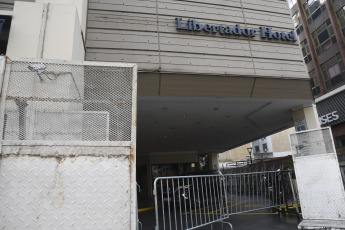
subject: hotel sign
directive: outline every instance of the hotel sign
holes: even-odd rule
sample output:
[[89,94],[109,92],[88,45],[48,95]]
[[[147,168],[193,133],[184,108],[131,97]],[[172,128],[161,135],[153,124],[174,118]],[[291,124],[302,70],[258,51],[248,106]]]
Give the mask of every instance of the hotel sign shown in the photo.
[[294,31],[288,33],[282,32],[277,32],[273,31],[271,27],[264,27],[262,26],[257,29],[241,28],[240,24],[236,24],[236,25],[232,27],[223,25],[222,24],[218,25],[204,24],[199,23],[194,19],[190,19],[184,20],[181,18],[175,18],[177,25],[176,29],[180,31],[202,32],[201,31],[212,34],[217,34],[231,36],[254,37],[256,36],[256,33],[259,33],[262,39],[277,40],[296,42],[297,40],[296,35]]

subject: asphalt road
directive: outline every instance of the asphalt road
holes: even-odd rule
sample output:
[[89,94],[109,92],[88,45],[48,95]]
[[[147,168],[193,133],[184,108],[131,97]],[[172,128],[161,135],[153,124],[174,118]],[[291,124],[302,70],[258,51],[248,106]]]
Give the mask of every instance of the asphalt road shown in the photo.
[[[271,214],[270,209],[249,213],[244,213],[230,216],[227,222],[230,222],[232,225],[234,230],[294,230],[298,229],[297,227],[298,223],[296,215],[291,214],[287,215]],[[139,213],[139,220],[142,222],[143,230],[155,230],[155,214],[154,210],[150,210],[150,211]],[[214,223],[212,228],[211,226],[207,226],[197,229],[202,230],[217,230],[219,229],[230,230],[230,227],[224,224],[222,229],[222,224],[218,223]],[[166,230],[170,229],[167,225]],[[158,230],[164,229],[163,227]],[[178,228],[177,230],[182,230]],[[175,230],[176,228],[172,228]]]

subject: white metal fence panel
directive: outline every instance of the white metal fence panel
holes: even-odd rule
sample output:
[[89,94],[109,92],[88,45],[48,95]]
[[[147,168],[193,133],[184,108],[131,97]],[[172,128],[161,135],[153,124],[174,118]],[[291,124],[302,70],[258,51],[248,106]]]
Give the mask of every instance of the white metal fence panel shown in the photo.
[[299,195],[302,211],[303,218],[307,220],[345,220],[345,194],[336,153],[335,150],[331,132],[329,128],[308,131],[292,134],[290,135],[297,181],[299,191]]
[[137,221],[135,166],[136,128],[136,99],[137,93],[136,66],[132,64],[98,63],[70,63],[53,60],[12,60],[7,63],[1,98],[1,124],[0,192],[0,229],[11,229],[15,230],[30,229],[136,229]]
[[131,141],[132,103],[132,82],[133,68],[129,67],[116,68],[107,66],[73,65],[68,64],[42,63],[16,61],[11,63],[5,102],[4,140],[34,140],[109,141]]
[[227,219],[230,215],[270,208],[278,207],[288,201],[293,199],[293,194],[291,184],[291,171],[273,171],[269,172],[246,173],[238,174],[212,175],[206,175],[175,177],[165,177],[155,178],[154,186],[156,217],[156,230],[162,229],[166,230],[181,229],[196,229],[217,222],[221,222]]

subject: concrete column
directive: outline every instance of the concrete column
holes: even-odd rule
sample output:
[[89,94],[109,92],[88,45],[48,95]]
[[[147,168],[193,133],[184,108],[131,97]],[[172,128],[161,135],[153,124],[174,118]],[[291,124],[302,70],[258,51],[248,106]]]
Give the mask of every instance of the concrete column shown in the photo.
[[217,170],[219,169],[218,154],[209,154],[209,166],[210,170]]
[[340,52],[341,56],[342,56],[343,62],[345,65],[345,46],[343,34],[340,28],[341,28],[339,25],[339,21],[334,10],[333,4],[331,0],[326,0],[326,6],[327,10],[333,29],[338,45]]
[[315,104],[314,104],[310,106],[307,106],[293,110],[293,119],[295,123],[295,127],[297,131],[301,131],[311,129],[317,129],[321,128]]
[[86,30],[87,10],[88,1],[86,0],[36,0],[36,2],[41,3],[46,3],[46,4],[50,3],[55,4],[72,5],[76,6],[78,12],[78,16],[80,24],[81,31],[82,31],[84,36],[84,40],[85,40]]
[[33,2],[24,2],[16,1],[13,12],[13,17],[7,51],[7,56],[12,58],[16,57],[23,58],[37,58],[50,59],[71,60],[84,61],[85,53],[77,9],[76,5],[69,5]]
[[309,26],[307,21],[306,18],[305,12],[303,8],[302,4],[300,0],[297,1],[298,10],[300,14],[300,18],[304,29],[308,45],[312,58],[313,63],[320,89],[322,95],[326,94],[327,92],[325,84],[323,79],[323,75],[318,61],[318,57],[316,52],[314,42],[311,36],[311,34],[308,26]]

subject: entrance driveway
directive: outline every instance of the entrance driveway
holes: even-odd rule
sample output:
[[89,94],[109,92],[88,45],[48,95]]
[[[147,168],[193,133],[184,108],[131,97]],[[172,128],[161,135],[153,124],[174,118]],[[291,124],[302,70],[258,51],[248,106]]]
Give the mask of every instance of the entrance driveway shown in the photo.
[[[298,225],[297,216],[292,214],[286,215],[278,215],[277,213],[271,214],[270,209],[255,212],[247,213],[240,214],[231,216],[227,221],[233,225],[234,230],[296,230]],[[154,210],[150,210],[150,211],[139,213],[139,219],[143,225],[143,230],[155,230],[155,214]],[[222,229],[222,224],[217,223],[213,225],[213,230],[218,230]],[[211,226],[206,226],[208,227],[198,228],[201,230],[212,230]],[[224,230],[231,229],[226,225],[224,225]]]

